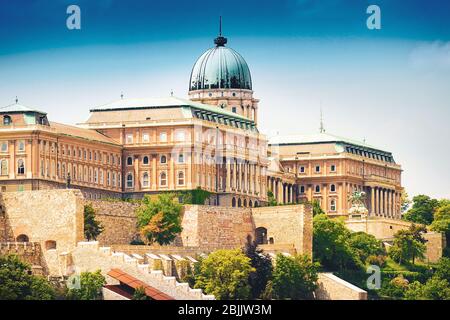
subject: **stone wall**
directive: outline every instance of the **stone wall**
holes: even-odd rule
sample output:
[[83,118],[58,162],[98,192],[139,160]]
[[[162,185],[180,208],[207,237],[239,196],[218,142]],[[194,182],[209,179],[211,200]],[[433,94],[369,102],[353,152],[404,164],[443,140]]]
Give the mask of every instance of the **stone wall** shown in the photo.
[[25,237],[31,242],[39,243],[42,249],[44,260],[43,267],[49,274],[59,274],[59,256],[58,252],[70,251],[75,247],[78,242],[84,239],[83,224],[83,198],[79,190],[75,190],[62,189],[58,190],[49,190],[14,192],[0,194],[0,205],[3,211],[3,235],[4,241],[16,241],[23,242]]
[[[355,232],[363,231],[373,235],[379,240],[392,241],[395,233],[410,227],[412,223],[407,221],[382,218],[374,218],[367,220],[346,220],[345,223],[348,228]],[[422,236],[427,240],[426,247],[427,247],[425,260],[429,262],[437,262],[442,256],[443,249],[445,248],[446,239],[444,234],[429,231]]]
[[43,261],[42,253],[40,243],[30,242],[0,242],[0,256],[12,255],[16,255],[22,261],[30,265],[32,270],[34,274],[44,274],[45,272],[43,266],[45,265],[45,261]]
[[367,300],[367,292],[336,276],[331,273],[319,273],[318,278],[318,288],[315,292],[317,300]]
[[267,239],[273,238],[273,244],[278,245],[286,245],[293,244],[298,254],[306,254],[312,257],[312,211],[310,206],[300,205],[289,205],[287,206],[266,207],[252,208],[251,210],[255,228],[262,227],[267,228]]
[[183,230],[180,235],[181,246],[201,247],[230,248],[241,247],[245,245],[248,236],[254,237],[254,222],[253,224],[251,209],[247,208],[237,208],[214,206],[185,205],[184,209],[182,223]]
[[104,230],[97,239],[102,245],[119,244],[129,244],[133,239],[137,233],[136,222],[137,224],[137,218],[135,214],[135,210],[138,204],[121,201],[94,200],[90,201],[86,200],[86,204],[91,203],[96,213],[96,220],[100,222],[104,228]]

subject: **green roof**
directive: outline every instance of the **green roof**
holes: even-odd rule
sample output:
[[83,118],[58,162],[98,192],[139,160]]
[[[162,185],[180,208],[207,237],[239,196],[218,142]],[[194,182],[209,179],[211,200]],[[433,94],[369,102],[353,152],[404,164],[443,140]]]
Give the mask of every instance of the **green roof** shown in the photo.
[[46,114],[46,112],[43,112],[36,109],[32,108],[16,103],[3,107],[0,107],[0,113],[18,113],[33,112],[42,114]]
[[254,121],[240,115],[220,108],[220,107],[204,104],[186,99],[171,96],[166,98],[155,98],[151,99],[147,98],[139,99],[120,99],[110,103],[91,109],[90,112],[96,112],[120,110],[145,109],[150,108],[180,107],[188,107],[204,111],[223,115],[232,118],[238,119],[250,123],[254,123]]

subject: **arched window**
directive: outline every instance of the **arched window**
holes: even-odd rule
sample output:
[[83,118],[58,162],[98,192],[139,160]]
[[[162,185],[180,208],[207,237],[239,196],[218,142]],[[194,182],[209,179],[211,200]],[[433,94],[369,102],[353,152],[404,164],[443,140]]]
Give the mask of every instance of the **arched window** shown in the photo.
[[179,154],[178,157],[178,163],[184,163],[184,155],[183,154]]
[[25,172],[24,162],[23,159],[19,159],[17,163],[17,172],[19,175],[23,175]]
[[255,201],[254,206],[255,207],[259,207],[259,205],[258,201]]
[[1,175],[3,176],[7,176],[8,174],[8,160],[4,159],[3,158],[1,162],[0,160],[0,165],[1,169],[0,167]]
[[167,184],[167,174],[164,172],[163,171],[160,175],[160,186],[166,186]]
[[316,193],[320,193],[320,185],[316,185],[315,187],[315,191]]
[[127,157],[127,165],[130,166],[134,163],[133,162],[132,157]]
[[247,201],[245,198],[243,202],[244,207],[247,207]]
[[182,171],[181,170],[178,174],[178,185],[182,186],[183,184],[184,186],[185,181],[184,176],[184,172]]
[[113,172],[112,177],[112,186],[115,187],[116,185],[116,174],[117,173]]
[[132,188],[133,186],[133,177],[132,173],[128,173],[126,181],[126,184],[127,188]]
[[56,241],[52,240],[48,240],[45,242],[45,246],[46,250],[49,250],[56,249]]
[[233,196],[232,201],[232,207],[236,207],[236,200]]
[[253,205],[252,200],[250,200],[249,203],[249,207],[252,207]]
[[149,176],[147,172],[146,171],[143,175],[142,184],[143,187],[148,187],[149,185]]
[[238,207],[242,207],[242,203],[241,199],[238,199]]
[[23,234],[19,235],[16,239],[17,242],[29,242],[29,237],[27,235]]
[[98,183],[98,171],[96,168],[94,171],[94,183]]
[[143,159],[143,163],[144,165],[148,165],[149,164],[149,160],[148,156],[144,156]]
[[12,122],[11,117],[7,115],[6,114],[3,118],[3,125],[10,125]]
[[332,192],[336,192],[336,188],[335,184],[331,184],[330,187],[330,191]]
[[256,243],[259,244],[267,244],[267,229],[263,227],[259,227],[255,229]]
[[160,163],[163,164],[167,163],[167,157],[164,155],[163,154],[160,158]]
[[66,168],[65,164],[62,164],[62,178],[65,179],[66,177]]

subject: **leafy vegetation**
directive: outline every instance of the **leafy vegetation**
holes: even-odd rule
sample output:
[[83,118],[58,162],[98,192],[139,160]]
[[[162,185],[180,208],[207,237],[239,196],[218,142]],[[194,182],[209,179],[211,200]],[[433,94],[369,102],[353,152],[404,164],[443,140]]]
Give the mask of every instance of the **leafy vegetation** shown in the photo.
[[405,220],[410,221],[416,223],[428,225],[433,222],[433,218],[434,212],[439,206],[439,201],[435,199],[431,199],[429,196],[423,195],[418,195],[413,198],[413,203],[412,208],[407,211],[403,216]]
[[208,294],[212,294],[218,299],[226,300],[245,299],[249,299],[251,289],[248,281],[250,273],[256,271],[251,265],[251,260],[243,253],[241,249],[233,250],[218,250],[210,254],[202,262],[199,269],[199,273],[196,275],[195,288],[201,288]]
[[276,299],[313,299],[314,297],[313,293],[317,286],[319,263],[313,263],[309,257],[305,255],[298,255],[291,257],[278,254],[276,258],[276,265],[273,274],[273,279],[271,285],[273,288],[273,294]]
[[155,202],[147,195],[145,195],[140,206],[136,210],[138,221],[138,225],[142,238],[146,240],[149,244],[156,242],[161,245],[170,243],[182,231],[181,222],[181,216],[182,206],[175,199],[176,195],[169,193],[160,194]]
[[143,287],[140,287],[136,288],[133,294],[132,299],[133,300],[150,300],[148,296],[145,293],[145,289]]
[[91,203],[90,203],[84,206],[84,234],[88,241],[92,240],[96,240],[96,239],[101,233],[104,229],[104,228],[95,218],[95,211]]
[[31,266],[19,260],[18,256],[12,255],[8,255],[0,257],[0,300],[51,300],[55,299],[57,295],[54,287],[43,277],[31,275]]
[[102,300],[102,288],[106,283],[105,277],[102,275],[100,270],[98,270],[94,272],[82,272],[80,276],[80,287],[78,288],[69,289],[67,294],[67,298],[71,300]]
[[423,226],[412,224],[410,228],[406,230],[401,230],[397,232],[394,236],[394,243],[392,247],[389,251],[389,256],[395,261],[401,264],[410,261],[414,264],[417,257],[423,259],[426,248],[425,244],[426,240],[423,238],[422,233],[426,233],[427,229]]
[[267,254],[263,253],[263,250],[257,248],[256,242],[252,242],[249,238],[244,249],[244,254],[250,259],[251,265],[255,270],[249,274],[249,284],[251,288],[251,298],[254,299],[260,298],[267,286],[267,283],[271,280],[273,268],[271,258]]

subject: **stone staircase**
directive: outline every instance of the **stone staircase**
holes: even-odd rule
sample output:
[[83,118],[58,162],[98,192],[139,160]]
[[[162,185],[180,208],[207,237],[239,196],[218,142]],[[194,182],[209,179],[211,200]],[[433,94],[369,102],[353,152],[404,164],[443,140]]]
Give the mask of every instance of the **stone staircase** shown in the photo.
[[[117,268],[178,300],[214,300],[214,296],[203,294],[202,289],[191,289],[187,283],[180,282],[176,280],[181,278],[180,273],[183,272],[181,266],[187,267],[188,265],[193,268],[194,258],[190,257],[183,257],[175,255],[156,254],[148,253],[144,257],[138,254],[133,254],[129,255],[122,252],[113,252],[110,247],[100,247],[97,241],[91,242],[79,242],[76,248],[69,253],[65,253],[66,269],[65,273],[69,274],[74,271],[78,273],[86,271],[95,271],[100,269],[105,276],[111,269]],[[117,284],[116,280],[106,276],[107,284]]]

